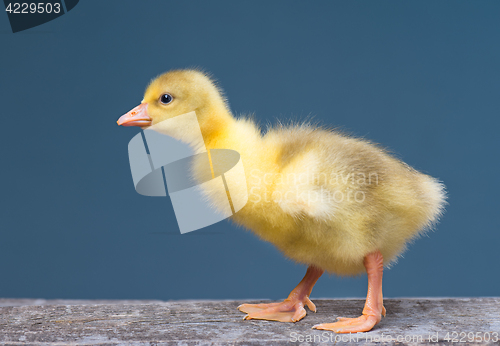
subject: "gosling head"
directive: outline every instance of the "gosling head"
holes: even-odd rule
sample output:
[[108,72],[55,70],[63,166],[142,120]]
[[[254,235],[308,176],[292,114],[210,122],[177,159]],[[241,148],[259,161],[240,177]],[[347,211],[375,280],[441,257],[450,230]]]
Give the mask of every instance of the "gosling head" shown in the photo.
[[200,125],[208,121],[216,114],[220,116],[221,112],[230,113],[220,90],[208,76],[200,71],[192,70],[174,70],[161,75],[152,81],[147,88],[141,104],[122,116],[117,121],[118,125],[127,126],[137,126],[144,129],[168,119],[184,114],[195,111]]

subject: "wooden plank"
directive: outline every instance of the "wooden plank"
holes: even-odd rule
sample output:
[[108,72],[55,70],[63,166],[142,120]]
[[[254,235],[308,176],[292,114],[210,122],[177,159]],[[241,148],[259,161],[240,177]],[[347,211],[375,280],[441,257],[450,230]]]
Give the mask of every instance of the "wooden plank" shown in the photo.
[[[0,344],[63,345],[71,344],[88,345],[264,345],[316,345],[354,343],[363,345],[384,344],[388,345],[445,344],[461,345],[466,344],[500,344],[500,298],[407,298],[383,300],[388,314],[373,331],[349,336],[311,329],[312,325],[333,321],[338,316],[357,317],[360,313],[365,301],[358,299],[315,299],[318,313],[309,313],[303,320],[294,324],[254,320],[242,320],[244,314],[236,309],[239,304],[249,301],[87,301],[0,299]],[[445,340],[447,333],[458,342]]]

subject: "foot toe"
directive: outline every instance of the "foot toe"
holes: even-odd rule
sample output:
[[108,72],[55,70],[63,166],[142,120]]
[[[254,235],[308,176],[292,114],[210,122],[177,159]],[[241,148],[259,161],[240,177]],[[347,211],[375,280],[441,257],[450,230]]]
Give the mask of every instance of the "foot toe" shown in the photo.
[[279,305],[281,303],[268,303],[266,304],[242,304],[237,308],[242,312],[247,313],[247,314],[260,311]]
[[239,310],[248,313],[243,319],[256,319],[269,320],[283,322],[297,322],[306,316],[306,311],[303,304],[300,302],[294,303],[290,301],[285,301],[281,303],[261,304],[250,305],[252,304],[244,304],[245,306],[240,306]]
[[338,333],[347,333],[366,332],[371,330],[378,322],[376,316],[367,315],[363,315],[357,318],[339,318],[339,322],[316,325],[312,328],[322,330],[329,330]]

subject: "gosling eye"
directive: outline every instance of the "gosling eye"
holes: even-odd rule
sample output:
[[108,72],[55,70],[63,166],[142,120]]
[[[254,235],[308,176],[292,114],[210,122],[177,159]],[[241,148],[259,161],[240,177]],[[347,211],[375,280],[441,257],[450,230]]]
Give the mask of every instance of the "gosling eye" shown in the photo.
[[171,103],[173,99],[173,97],[169,94],[165,94],[161,95],[159,100],[160,100],[161,103],[165,105]]

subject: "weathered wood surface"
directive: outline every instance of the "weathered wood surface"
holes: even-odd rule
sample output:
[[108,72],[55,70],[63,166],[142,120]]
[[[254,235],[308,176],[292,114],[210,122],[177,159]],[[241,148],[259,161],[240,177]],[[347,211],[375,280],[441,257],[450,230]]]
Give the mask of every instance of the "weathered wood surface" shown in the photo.
[[[500,332],[500,298],[441,298],[437,299],[416,298],[412,299],[385,299],[387,315],[373,331],[349,336],[310,329],[314,324],[333,322],[336,316],[356,317],[360,314],[364,301],[357,299],[316,299],[317,313],[310,313],[302,320],[294,324],[254,320],[242,320],[243,314],[235,308],[244,301],[92,301],[0,299],[0,344],[5,345],[188,345],[296,345],[371,344],[404,345],[427,344],[436,345],[499,344]],[[457,341],[445,340],[447,333]],[[474,339],[468,334],[464,339],[462,333],[474,333]]]

